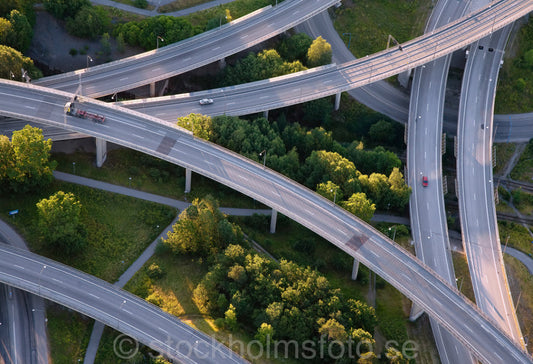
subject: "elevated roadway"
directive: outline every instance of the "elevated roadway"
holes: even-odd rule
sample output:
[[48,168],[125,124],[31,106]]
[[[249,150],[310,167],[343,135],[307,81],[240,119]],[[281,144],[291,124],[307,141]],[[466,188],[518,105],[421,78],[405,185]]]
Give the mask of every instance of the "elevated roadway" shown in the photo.
[[457,177],[459,208],[463,243],[469,264],[470,273],[477,305],[517,342],[524,343],[508,284],[500,244],[494,200],[494,187],[492,170],[492,136],[493,126],[492,113],[497,80],[500,64],[511,27],[507,27],[473,44],[470,49],[463,79],[462,95],[460,100],[457,144]]
[[[0,81],[0,113],[4,115],[59,126],[113,142],[154,156],[176,164],[224,184],[261,202],[302,224],[334,244],[367,266],[393,285],[448,330],[479,359],[488,363],[512,362],[517,363],[532,363],[531,357],[465,298],[423,263],[368,225],[324,198],[279,174],[223,148],[193,137],[182,129],[143,114],[94,100],[87,100],[82,105],[84,109],[106,116],[106,122],[101,124],[65,115],[64,106],[74,95],[39,87],[6,81]],[[42,269],[43,263],[34,256],[30,258],[39,263],[31,268],[17,269],[16,257],[8,256],[0,259],[9,275],[1,275],[0,280],[35,292],[47,276],[35,273],[35,269]],[[49,295],[47,290],[40,290],[40,294],[67,306],[73,302],[82,302],[78,295],[86,295],[87,289],[79,290],[73,286],[79,283],[55,285],[61,295]],[[136,322],[135,327],[120,325],[119,330],[139,336],[150,329],[143,325],[156,323],[152,320],[148,322]],[[101,299],[111,304],[98,306],[98,312],[109,317],[106,310],[116,310],[116,299]],[[64,291],[72,291],[79,298],[63,297]],[[91,309],[82,303],[75,309],[85,312]],[[116,327],[116,323],[104,320],[105,324]],[[131,319],[135,319],[124,314],[120,320]],[[147,343],[144,335],[141,341]],[[24,279],[25,274],[31,275]]]
[[74,93],[78,90],[83,96],[97,97],[109,95],[169,78],[217,61],[262,42],[287,30],[336,4],[340,0],[287,0],[274,7],[267,7],[217,28],[168,46],[116,61],[84,69],[43,78],[34,82],[36,84]]
[[[452,55],[451,54],[417,68],[414,72],[410,102],[407,147],[408,184],[412,190],[409,203],[412,235],[415,245],[416,255],[451,285],[457,287],[451,253],[443,194],[442,159],[442,139],[444,103],[448,73]],[[473,359],[464,346],[434,320],[430,318],[431,326],[440,357],[442,363],[473,363]],[[441,0],[436,5],[426,27],[426,34],[435,28],[463,15],[470,5],[470,1]],[[422,186],[422,176],[428,177],[428,187]]]

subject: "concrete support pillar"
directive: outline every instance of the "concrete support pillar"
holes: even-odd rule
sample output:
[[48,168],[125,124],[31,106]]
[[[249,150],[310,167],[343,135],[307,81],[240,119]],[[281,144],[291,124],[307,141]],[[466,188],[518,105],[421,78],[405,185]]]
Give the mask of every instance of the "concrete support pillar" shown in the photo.
[[339,110],[340,106],[341,97],[341,93],[340,92],[336,94],[335,99],[335,111]]
[[422,308],[417,304],[413,302],[412,305],[409,320],[412,322],[416,321],[424,312]]
[[192,171],[188,168],[186,168],[185,175],[186,173],[185,189],[184,193],[189,193],[191,190],[191,183]]
[[156,86],[155,82],[151,82],[153,83],[150,83],[150,97],[155,97],[155,84]]
[[219,66],[221,70],[225,68],[226,67],[226,63],[225,58],[223,58],[219,60]]
[[95,138],[96,150],[96,164],[99,169],[102,166],[106,159],[107,155],[107,144],[105,140],[99,138]]
[[273,234],[274,234],[276,229],[277,217],[277,211],[273,209],[272,210],[271,216],[270,233]]
[[269,113],[269,111],[267,110],[265,111],[263,111],[263,117],[266,119],[268,119]]
[[354,260],[353,265],[351,278],[352,280],[356,280],[358,275],[359,266],[360,262],[356,259],[354,257]]

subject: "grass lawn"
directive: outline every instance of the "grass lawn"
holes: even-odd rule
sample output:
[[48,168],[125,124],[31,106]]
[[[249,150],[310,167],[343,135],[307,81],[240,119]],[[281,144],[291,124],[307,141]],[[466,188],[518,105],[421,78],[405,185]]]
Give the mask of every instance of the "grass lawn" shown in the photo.
[[177,11],[188,8],[205,3],[212,1],[210,0],[176,0],[172,2],[159,7],[157,12],[164,13],[165,13]]
[[504,259],[507,276],[511,292],[520,324],[523,336],[529,338],[528,351],[533,354],[533,342],[531,339],[533,336],[533,277],[522,263],[515,258],[505,254]]
[[[356,57],[363,57],[385,49],[389,34],[402,43],[423,34],[426,22],[432,10],[432,0],[384,0],[362,1],[346,0],[340,8],[335,11],[334,25],[338,33],[344,40],[346,45],[350,44],[350,49]],[[351,37],[347,34],[351,32]]]
[[500,236],[500,242],[505,245],[508,239],[508,246],[512,247],[521,251],[527,254],[533,254],[533,244],[530,243],[533,239],[529,234],[526,228],[519,224],[513,222],[499,221],[498,225]]
[[58,161],[57,170],[99,180],[181,200],[186,198],[190,201],[196,198],[211,194],[220,202],[220,206],[240,208],[264,208],[264,206],[230,188],[197,174],[192,173],[192,188],[190,193],[185,196],[184,190],[185,184],[185,169],[175,165],[127,148],[120,148],[109,152],[106,160],[101,168],[97,168],[94,163],[95,157],[93,153],[77,152],[69,154],[61,153],[54,153],[52,158]]
[[79,358],[83,361],[93,325],[94,320],[59,305],[52,303],[48,303],[46,312],[48,321],[47,324],[51,355],[54,364],[66,364],[77,363]]
[[506,166],[513,154],[516,149],[516,144],[510,143],[494,143],[494,148],[496,152],[496,165],[493,170],[494,175],[498,175],[502,174]]
[[[32,251],[44,255],[113,283],[120,275],[140,254],[174,218],[176,211],[168,207],[124,196],[118,195],[81,186],[56,181],[51,185],[34,194],[0,196],[0,214],[6,221],[10,221],[27,240]],[[40,240],[37,225],[37,209],[35,205],[40,199],[48,197],[59,190],[66,192],[72,192],[80,201],[83,207],[82,214],[82,221],[86,225],[88,233],[88,246],[83,252],[76,256],[64,256],[52,253],[48,250]],[[7,216],[7,212],[14,209],[19,209],[19,213],[14,219]]]
[[511,178],[517,180],[532,183],[533,181],[533,144],[530,142],[524,150],[515,166],[511,172],[510,175]]
[[523,25],[510,47],[505,53],[503,66],[500,72],[495,103],[495,113],[502,114],[531,112],[533,109],[533,67],[525,61],[524,56],[529,50],[533,49],[533,22],[530,20],[527,25]]
[[457,278],[457,288],[468,298],[475,303],[475,298],[469,269],[467,259],[465,254],[460,252],[452,251],[452,259],[454,267],[455,275]]
[[142,15],[125,11],[112,6],[98,5],[101,7],[108,13],[113,23],[125,23],[131,21],[139,21],[144,19],[147,17]]
[[184,17],[190,21],[193,26],[199,26],[204,29],[209,19],[222,17],[226,15],[226,8],[230,11],[231,16],[234,20],[266,6],[276,2],[272,0],[236,0],[226,4],[193,13]]
[[[128,5],[136,7],[135,6],[135,1],[133,0],[114,0],[112,1]],[[148,5],[143,9],[150,10],[156,9],[155,8],[155,6],[148,3]]]

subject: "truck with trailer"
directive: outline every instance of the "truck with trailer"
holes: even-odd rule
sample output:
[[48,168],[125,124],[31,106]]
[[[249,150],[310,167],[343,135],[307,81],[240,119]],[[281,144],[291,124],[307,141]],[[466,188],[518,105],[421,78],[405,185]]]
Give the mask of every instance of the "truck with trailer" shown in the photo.
[[65,112],[69,115],[80,118],[85,119],[89,119],[93,121],[98,123],[102,123],[106,120],[104,116],[89,112],[78,107],[74,102],[67,103]]

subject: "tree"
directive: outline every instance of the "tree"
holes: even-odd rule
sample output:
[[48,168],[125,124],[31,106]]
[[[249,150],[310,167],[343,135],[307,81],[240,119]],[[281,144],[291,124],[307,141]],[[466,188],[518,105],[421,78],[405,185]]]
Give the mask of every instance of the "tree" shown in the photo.
[[80,252],[86,243],[86,231],[80,220],[82,208],[81,204],[72,193],[65,193],[62,191],[58,191],[47,199],[42,199],[36,204],[38,211],[39,229],[45,244],[55,251],[71,255]]
[[212,137],[213,130],[213,126],[212,117],[203,115],[202,114],[192,113],[185,117],[178,117],[178,126],[182,127],[188,130],[193,131],[193,134],[198,137],[209,141]]
[[357,216],[366,222],[370,222],[370,221],[374,214],[376,207],[370,200],[368,200],[365,193],[355,193],[345,202],[343,203],[343,207],[348,211]]
[[312,43],[308,50],[307,55],[307,65],[310,67],[315,67],[330,64],[332,60],[332,54],[331,45],[319,35]]
[[7,43],[12,47],[24,53],[29,47],[33,36],[33,29],[25,15],[21,13],[17,10],[12,10],[9,16],[9,20],[12,25],[12,39]]
[[299,33],[292,36],[283,39],[279,47],[279,52],[281,56],[285,59],[290,61],[294,61],[298,60],[305,63],[307,54],[309,48],[313,42],[313,40],[310,36],[305,33]]
[[390,144],[395,140],[395,135],[394,126],[389,121],[381,120],[371,126],[369,132],[369,136],[374,143],[379,144]]
[[15,166],[16,160],[14,151],[11,143],[8,137],[4,135],[0,135],[0,185],[2,188],[2,190],[7,190],[10,184],[10,179],[16,175],[16,170]]
[[226,247],[231,243],[243,244],[243,234],[238,226],[223,222],[227,218],[218,209],[218,202],[212,197],[208,195],[203,200],[195,199],[189,207],[180,214],[178,222],[173,226],[173,230],[168,233],[168,237],[163,243],[168,245],[175,254],[191,254],[205,257],[216,254]]
[[69,33],[82,38],[95,39],[111,29],[111,20],[107,12],[101,6],[83,6],[76,14],[73,18],[69,18],[67,22],[67,30]]
[[533,49],[532,49],[528,51],[524,54],[524,60],[528,67],[533,67]]
[[116,38],[117,48],[118,52],[123,53],[125,49],[125,44],[124,35],[122,32],[118,34]]
[[409,362],[403,357],[403,356],[401,352],[395,348],[391,346],[389,347],[388,347],[386,352],[385,355],[391,364],[401,364]]
[[20,80],[21,74],[21,68],[24,68],[32,79],[36,79],[42,77],[42,73],[38,68],[34,66],[33,61],[29,58],[22,55],[19,51],[7,46],[0,45],[0,77],[7,79],[12,79],[11,72],[15,77],[15,79]]
[[52,141],[49,139],[45,141],[41,129],[26,125],[22,130],[13,132],[12,143],[15,159],[16,174],[11,179],[11,189],[15,191],[27,191],[38,187],[42,187],[48,184],[52,181],[53,177],[52,173],[57,164],[55,161],[50,161],[50,153]]
[[11,44],[10,43],[13,37],[14,32],[13,27],[11,23],[8,19],[2,18],[0,18],[0,44],[8,45],[11,46]]
[[398,168],[394,168],[389,177],[389,181],[391,193],[391,202],[390,200],[391,207],[402,208],[408,204],[411,190],[406,184],[402,174]]
[[339,186],[334,183],[330,181],[326,181],[328,182],[318,184],[316,192],[321,195],[332,201],[336,201],[337,202],[342,201],[343,197],[343,193]]
[[101,49],[104,55],[109,56],[111,53],[111,46],[109,33],[106,32],[102,34],[100,41]]
[[305,185],[312,188],[323,182],[330,181],[337,185],[343,186],[351,179],[357,176],[359,172],[356,169],[354,164],[336,152],[328,152],[324,150],[312,152],[310,156],[306,160],[302,169],[302,175],[306,177]]
[[22,5],[20,0],[3,0],[1,1],[0,2],[0,17],[7,17],[13,9],[17,9],[20,10]]
[[69,17],[74,17],[82,7],[87,6],[91,6],[90,0],[43,0],[44,5],[46,10],[56,17],[60,19],[65,19]]
[[258,340],[262,345],[267,345],[268,342],[272,342],[273,340],[274,335],[274,331],[271,325],[265,322],[264,321],[258,329],[254,339]]

